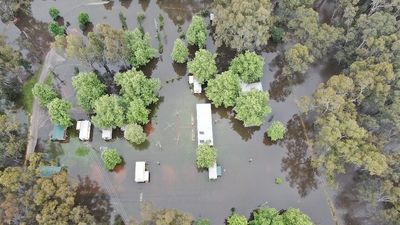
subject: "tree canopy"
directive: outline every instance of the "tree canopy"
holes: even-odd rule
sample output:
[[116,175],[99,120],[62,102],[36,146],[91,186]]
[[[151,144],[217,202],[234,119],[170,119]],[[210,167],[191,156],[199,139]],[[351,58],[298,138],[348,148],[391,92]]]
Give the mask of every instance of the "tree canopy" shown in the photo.
[[124,133],[124,137],[129,141],[136,144],[140,144],[146,141],[146,135],[143,131],[143,129],[140,125],[133,123],[130,124],[128,124],[125,129],[126,129]]
[[227,224],[230,225],[245,225],[249,224],[247,222],[247,218],[243,216],[236,213],[232,214],[227,220]]
[[51,86],[46,84],[36,83],[33,88],[32,91],[33,96],[37,99],[40,104],[41,105],[46,107],[51,101],[58,97],[57,93],[55,92]]
[[236,105],[236,100],[239,96],[240,90],[240,81],[238,76],[229,71],[226,71],[219,75],[214,79],[209,80],[206,90],[206,95],[212,102],[216,107],[222,106],[226,107],[230,107]]
[[141,99],[135,99],[130,102],[128,107],[126,116],[128,123],[133,123],[140,124],[144,125],[144,124],[148,123],[149,119],[148,118],[150,112],[146,107]]
[[277,141],[275,140],[283,139],[286,131],[286,129],[282,122],[278,121],[274,121],[268,129],[267,132],[268,136],[270,137],[272,141]]
[[296,73],[302,74],[306,72],[309,67],[310,64],[314,62],[314,56],[310,55],[308,47],[301,44],[297,43],[285,52],[285,61],[287,65],[284,67],[283,72],[284,75],[289,77],[293,77]]
[[254,89],[248,92],[241,93],[236,102],[236,106],[233,108],[236,113],[235,118],[243,121],[245,127],[256,126],[260,126],[264,121],[266,116],[272,112],[271,108],[268,103],[269,99],[268,93]]
[[217,68],[215,60],[216,56],[207,50],[201,49],[195,53],[195,58],[191,61],[188,64],[189,73],[193,74],[194,77],[202,84],[211,79],[215,76],[217,72]]
[[258,209],[253,213],[253,220],[249,221],[249,225],[257,225],[266,223],[270,224],[289,225],[312,225],[314,224],[310,218],[306,214],[302,213],[299,209],[291,208],[290,208],[286,210],[281,213],[277,210],[275,208],[263,207]]
[[207,35],[207,30],[206,25],[203,18],[196,15],[192,17],[192,21],[187,31],[186,36],[187,40],[190,45],[196,45],[201,48],[205,46],[208,34]]
[[90,23],[90,19],[89,14],[85,12],[81,12],[80,14],[79,12],[78,18],[79,26],[83,29]]
[[65,35],[66,30],[64,26],[58,25],[58,23],[53,21],[49,23],[48,28],[49,32],[54,36]]
[[101,157],[107,169],[111,171],[112,170],[118,165],[122,163],[122,159],[117,150],[115,149],[106,149],[101,153]]
[[142,100],[145,106],[149,106],[149,105],[158,101],[158,92],[160,88],[160,82],[158,79],[154,79],[148,78],[144,75],[142,71],[137,71],[134,69],[121,73],[117,73],[114,78],[115,82],[122,88],[120,92],[125,100],[129,102],[138,99]]
[[93,124],[99,128],[106,129],[120,127],[124,125],[125,119],[125,111],[122,105],[122,100],[119,96],[115,95],[104,95],[97,99],[94,103],[94,111],[96,115],[92,117]]
[[269,0],[250,0],[246,1],[238,0],[230,0],[226,1],[216,1],[212,11],[215,13],[215,21],[213,21],[213,25],[215,25],[214,39],[217,46],[222,46],[223,44],[239,51],[246,50],[250,50],[266,45],[270,37],[270,29],[274,23],[275,19],[271,12],[273,8]]
[[151,39],[149,34],[147,33],[143,33],[137,28],[132,31],[130,31],[126,32],[127,47],[129,51],[129,61],[132,66],[136,68],[145,65],[152,59],[155,57],[156,49],[152,48],[151,45]]
[[76,91],[76,95],[78,102],[84,111],[88,112],[92,110],[95,101],[105,94],[105,90],[106,86],[98,79],[97,75],[93,72],[82,72],[72,78],[72,84]]
[[26,139],[26,131],[22,127],[20,123],[14,118],[10,116],[0,114],[0,125],[1,123],[0,130],[0,169],[19,163],[22,158],[25,149]]
[[57,98],[55,98],[47,105],[49,114],[52,122],[54,124],[59,125],[66,128],[72,125],[71,117],[70,115],[70,111],[72,107],[71,103],[66,100]]
[[201,144],[203,145],[199,145],[197,150],[196,153],[197,157],[196,161],[198,169],[199,168],[208,168],[212,166],[213,166],[214,162],[216,162],[217,157],[217,153],[214,147],[211,146],[207,144]]
[[189,55],[189,51],[186,45],[183,40],[179,38],[175,40],[173,49],[171,55],[171,56],[174,62],[181,63],[182,63],[186,62]]
[[60,12],[57,8],[53,7],[50,7],[48,13],[49,11],[49,15],[53,18],[51,19],[56,20],[60,17]]
[[232,72],[234,74],[238,75],[241,79],[243,82],[248,83],[258,82],[263,75],[264,60],[263,57],[258,55],[254,52],[251,52],[247,51],[243,54],[240,54],[233,59],[231,63],[229,68]]

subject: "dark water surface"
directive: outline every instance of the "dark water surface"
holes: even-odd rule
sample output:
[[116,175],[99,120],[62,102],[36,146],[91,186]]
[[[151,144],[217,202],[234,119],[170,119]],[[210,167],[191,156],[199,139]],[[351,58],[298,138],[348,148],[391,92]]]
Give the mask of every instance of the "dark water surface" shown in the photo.
[[[144,11],[146,18],[143,24],[145,31],[151,33],[153,46],[157,48],[156,30],[154,21],[161,13],[165,19],[162,41],[164,45],[164,52],[143,69],[146,75],[160,79],[162,86],[159,104],[155,105],[152,120],[145,128],[148,134],[148,142],[140,146],[132,146],[115,131],[113,141],[108,142],[102,141],[100,131],[95,127],[91,143],[83,143],[79,141],[73,128],[69,132],[69,142],[58,145],[47,145],[51,126],[50,121],[44,121],[40,130],[40,147],[45,148],[65,166],[79,186],[79,201],[89,205],[95,215],[105,222],[118,213],[127,221],[132,217],[139,218],[139,206],[141,201],[148,201],[159,207],[176,208],[193,214],[194,218],[207,217],[216,225],[222,224],[233,208],[239,213],[249,217],[252,211],[263,204],[280,209],[291,207],[298,207],[307,214],[318,224],[329,225],[334,223],[323,185],[315,170],[311,168],[305,130],[309,125],[303,123],[295,103],[296,98],[306,95],[311,95],[318,85],[337,72],[337,66],[329,62],[321,62],[311,68],[303,80],[291,85],[279,77],[277,53],[266,49],[262,54],[266,62],[265,75],[262,81],[265,90],[270,92],[273,113],[267,117],[263,126],[256,128],[244,128],[242,124],[233,118],[232,110],[213,108],[214,132],[214,144],[218,151],[218,161],[226,170],[222,177],[215,181],[209,181],[207,172],[198,171],[195,166],[195,152],[197,145],[195,138],[195,103],[207,102],[206,97],[193,95],[189,88],[186,66],[173,64],[170,57],[174,41],[178,36],[177,27],[178,23],[186,30],[193,14],[210,5],[208,1],[152,1],[148,0],[116,1],[103,5],[97,5],[95,1],[72,0],[68,1],[50,1],[34,0],[31,6],[31,15],[23,17],[24,28],[8,24],[0,24],[0,31],[7,34],[11,42],[18,46],[16,39],[24,36],[26,41],[34,44],[30,47],[23,47],[25,54],[40,59],[49,47],[47,28],[47,23],[51,20],[47,10],[53,5],[59,9],[65,23],[70,22],[69,32],[80,32],[76,16],[82,11],[88,12],[93,24],[106,23],[118,28],[122,27],[118,15],[121,11],[127,19],[129,29],[135,28],[137,23],[136,18],[138,12]],[[89,116],[82,113],[77,105],[71,82],[77,62],[68,61],[54,69],[58,76],[54,81],[63,97],[74,103],[73,119],[85,119]],[[100,158],[99,148],[102,146],[117,148],[124,158],[124,164],[114,172],[107,172]],[[272,118],[286,123],[288,131],[285,140],[273,144],[265,136],[265,131],[269,127]],[[152,182],[145,184],[134,183],[134,169],[135,161],[148,161]],[[213,40],[209,36],[206,49],[217,53],[220,70],[226,69],[235,53],[224,48],[216,49],[213,44]],[[87,156],[78,156],[74,151],[83,145],[92,148]],[[283,184],[278,185],[273,182],[276,177],[284,178]],[[79,71],[89,71],[89,69],[79,65]]]

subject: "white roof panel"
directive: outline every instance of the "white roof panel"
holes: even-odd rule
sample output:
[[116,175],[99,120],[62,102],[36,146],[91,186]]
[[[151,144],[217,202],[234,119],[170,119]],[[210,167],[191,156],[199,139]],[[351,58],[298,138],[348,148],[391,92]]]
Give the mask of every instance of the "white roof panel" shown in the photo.
[[198,145],[205,144],[208,142],[208,144],[213,145],[213,134],[212,121],[211,104],[205,103],[201,104],[196,104],[197,118],[197,129]]
[[88,141],[90,138],[91,126],[91,122],[87,120],[83,121],[78,121],[80,125],[79,130],[79,139],[83,141]]
[[260,90],[258,91],[263,91],[262,83],[261,82],[251,83],[249,84],[241,82],[240,84],[241,88],[241,89],[243,92],[247,92],[253,89]]
[[102,139],[107,140],[111,140],[112,138],[112,129],[103,129],[102,132]]
[[137,161],[135,165],[135,182],[147,182],[149,179],[149,172],[147,171],[145,171],[145,162],[143,161]]
[[214,180],[217,179],[217,166],[216,162],[214,162],[213,166],[208,169],[209,174],[209,178],[210,180]]

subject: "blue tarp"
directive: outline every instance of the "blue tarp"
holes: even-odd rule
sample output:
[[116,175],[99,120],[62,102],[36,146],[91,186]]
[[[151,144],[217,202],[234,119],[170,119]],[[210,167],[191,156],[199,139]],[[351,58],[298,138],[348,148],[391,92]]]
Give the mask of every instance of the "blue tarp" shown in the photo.
[[40,173],[42,177],[50,177],[55,174],[60,172],[62,168],[63,167],[55,166],[41,166],[40,169]]
[[65,128],[61,126],[57,125],[55,125],[53,129],[52,135],[51,139],[54,141],[61,141],[65,140]]

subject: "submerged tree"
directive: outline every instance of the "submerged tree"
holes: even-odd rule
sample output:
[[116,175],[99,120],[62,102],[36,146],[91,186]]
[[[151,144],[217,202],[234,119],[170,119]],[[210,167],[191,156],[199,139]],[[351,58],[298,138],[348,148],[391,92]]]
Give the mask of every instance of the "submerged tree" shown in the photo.
[[63,26],[58,25],[58,23],[53,21],[49,23],[48,28],[49,32],[54,36],[65,35],[66,31],[65,27]]
[[147,33],[143,33],[137,28],[132,31],[130,31],[126,32],[127,47],[129,51],[129,61],[132,66],[136,68],[145,65],[152,59],[155,57],[156,49],[152,48],[151,45],[151,39],[149,34]]
[[310,64],[314,62],[314,57],[311,55],[309,53],[308,47],[301,44],[296,44],[293,46],[285,52],[285,61],[287,65],[285,66],[283,70],[283,74],[288,77],[293,77],[296,73],[300,74],[304,74],[307,70],[308,69]]
[[282,213],[275,209],[276,208],[263,207],[258,209],[253,213],[254,218],[249,223],[249,225],[255,225],[262,224],[266,221],[267,221],[271,222],[268,224],[290,225],[312,225],[314,224],[308,215],[307,215],[303,213],[298,209],[292,208],[290,208],[282,212]]
[[217,153],[215,148],[207,144],[201,144],[203,145],[199,145],[197,150],[196,153],[197,157],[196,162],[198,168],[209,168],[213,166],[213,165],[216,161],[217,157]]
[[275,19],[272,13],[272,6],[270,0],[249,0],[245,1],[239,0],[229,0],[227,1],[215,1],[215,6],[213,10],[215,14],[215,19],[212,24],[215,24],[215,31],[214,36],[217,47],[223,44],[239,51],[246,50],[251,50],[255,47],[266,45],[270,37],[270,31]]
[[272,141],[277,141],[275,140],[283,139],[286,131],[286,129],[282,122],[278,121],[274,121],[271,125],[269,129],[268,127],[267,133],[269,137],[270,137]]
[[192,21],[190,25],[186,34],[186,37],[190,45],[196,45],[200,48],[202,48],[205,46],[207,38],[207,30],[206,25],[203,18],[199,16],[192,16]]
[[57,20],[60,16],[60,11],[58,9],[54,7],[50,7],[49,10],[49,14],[52,18],[53,20]]
[[115,82],[121,87],[120,93],[121,93],[125,101],[129,102],[139,98],[143,102],[145,106],[149,106],[149,105],[158,101],[158,92],[160,88],[160,82],[158,79],[154,79],[148,78],[144,75],[142,71],[137,71],[134,69],[121,73],[117,73],[114,78]]
[[267,93],[253,89],[253,90],[241,94],[238,98],[236,102],[236,106],[233,108],[236,113],[235,118],[239,119],[239,120],[243,121],[245,127],[256,126],[260,126],[264,121],[266,116],[272,112],[271,108],[268,103],[269,99],[269,95]]
[[36,83],[33,88],[32,91],[33,96],[37,99],[40,104],[41,105],[45,107],[53,100],[58,97],[57,93],[55,92],[51,86],[46,84]]
[[76,91],[76,95],[78,102],[84,111],[88,112],[89,111],[93,108],[94,102],[102,96],[104,95],[105,91],[105,85],[101,83],[96,74],[92,72],[82,72],[72,78],[72,84],[74,87]]
[[145,202],[141,206],[141,212],[143,219],[142,225],[152,224],[173,225],[192,225],[192,217],[191,215],[187,213],[181,212],[175,209],[156,209],[150,204]]
[[90,23],[90,19],[89,14],[85,12],[81,12],[78,16],[78,19],[79,25],[81,29],[85,29]]
[[71,103],[66,100],[57,98],[56,98],[50,102],[47,106],[50,117],[53,124],[59,125],[65,128],[66,128],[72,125],[71,117],[70,115],[70,111],[72,107]]
[[106,149],[101,153],[101,157],[107,169],[111,171],[118,165],[122,163],[122,157],[121,157],[116,149]]
[[13,118],[9,116],[0,114],[0,125],[1,123],[0,130],[0,170],[7,166],[13,165],[19,163],[22,158],[26,142],[26,137],[25,130],[21,128],[21,124]]
[[212,102],[216,107],[222,106],[226,107],[230,107],[235,105],[240,92],[240,81],[238,76],[229,71],[226,71],[219,75],[214,79],[209,80],[206,91],[206,95]]
[[188,64],[189,73],[193,74],[194,77],[202,84],[203,84],[207,81],[213,78],[217,72],[217,68],[215,60],[216,56],[207,50],[201,49],[195,53],[195,58],[191,61]]
[[246,83],[258,82],[263,75],[264,60],[263,57],[258,55],[254,52],[251,52],[247,51],[243,54],[240,54],[233,59],[231,63],[229,68],[232,72],[232,73],[237,75],[240,77],[242,81]]
[[147,109],[144,103],[141,99],[137,98],[139,99],[135,99],[130,102],[127,111],[126,116],[128,123],[133,123],[140,124],[144,125],[144,124],[148,123],[149,119],[148,118],[150,112],[149,109]]
[[124,133],[124,137],[129,141],[136,144],[142,144],[146,139],[146,135],[143,130],[143,129],[140,125],[133,123],[126,125],[126,127]]
[[171,56],[174,62],[181,63],[182,63],[186,62],[189,55],[189,51],[182,39],[176,39],[176,41],[174,43],[173,52],[172,50]]
[[232,214],[227,220],[227,224],[230,225],[245,225],[249,224],[247,222],[247,218],[244,216],[240,215],[236,213]]
[[122,105],[122,101],[119,96],[115,95],[104,95],[96,100],[94,103],[94,111],[96,115],[92,117],[92,122],[93,120],[94,125],[100,128],[105,129],[120,127],[124,124],[125,120],[125,111]]

